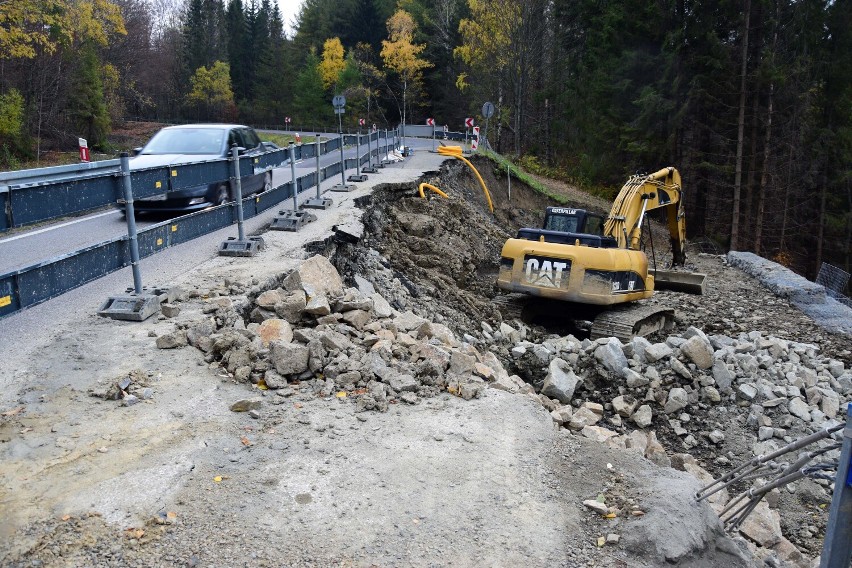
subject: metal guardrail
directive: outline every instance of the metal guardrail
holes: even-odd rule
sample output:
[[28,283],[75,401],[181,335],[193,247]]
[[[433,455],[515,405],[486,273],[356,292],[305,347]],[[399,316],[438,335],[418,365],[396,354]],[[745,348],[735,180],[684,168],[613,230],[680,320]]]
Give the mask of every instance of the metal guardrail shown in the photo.
[[[0,318],[45,301],[112,272],[130,265],[129,237],[122,236],[5,274],[0,274]],[[72,196],[85,202],[106,205],[101,200],[121,194],[121,178],[111,165],[101,169],[98,176],[76,180],[66,177],[60,181],[39,180],[37,175],[29,176],[33,183],[21,182],[22,177],[15,179],[20,183],[6,185],[9,190],[0,195],[13,195],[14,203],[29,204],[29,208],[18,209],[29,218],[38,218],[39,211],[64,215],[70,211],[60,209]],[[138,232],[138,246],[141,259],[165,249],[236,223],[237,203],[230,203],[180,217],[151,226]],[[230,160],[216,160],[168,168],[132,171],[131,178],[134,196],[142,197],[163,193],[163,187],[181,188],[231,178],[227,170]],[[242,202],[244,218],[249,218],[278,205],[283,201],[316,186],[316,172],[311,172],[268,191],[244,198]],[[290,152],[285,148],[258,156],[240,158],[241,175],[266,168]],[[377,159],[394,147],[394,138],[385,139],[381,146],[379,133],[372,133],[371,138],[374,143],[369,154]],[[362,135],[358,158],[346,158],[346,170],[369,161],[366,145],[367,135]],[[316,143],[294,147],[296,161],[316,157]],[[340,173],[342,164],[338,161],[320,169],[320,183]],[[340,138],[320,143],[320,156],[336,151],[340,146]],[[39,197],[60,203],[46,203],[38,210],[34,205]],[[344,137],[344,144],[357,144],[357,136]],[[85,191],[95,194],[92,199],[86,199]],[[18,195],[26,195],[25,199],[17,200]],[[74,169],[65,168],[63,175]],[[13,181],[10,175],[6,180]]]

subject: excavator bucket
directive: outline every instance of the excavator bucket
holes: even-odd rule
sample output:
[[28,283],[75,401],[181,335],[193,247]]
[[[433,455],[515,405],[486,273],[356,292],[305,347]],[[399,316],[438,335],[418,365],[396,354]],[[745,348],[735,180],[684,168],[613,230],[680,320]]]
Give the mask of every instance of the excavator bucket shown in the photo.
[[668,290],[677,291],[701,295],[704,293],[704,285],[707,274],[693,272],[670,270],[648,270],[654,277],[654,286],[656,290]]

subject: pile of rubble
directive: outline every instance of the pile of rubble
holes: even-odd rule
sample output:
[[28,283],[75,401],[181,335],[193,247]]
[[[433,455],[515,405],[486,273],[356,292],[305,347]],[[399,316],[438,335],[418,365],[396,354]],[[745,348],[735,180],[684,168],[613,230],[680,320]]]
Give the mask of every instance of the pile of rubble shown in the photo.
[[324,256],[313,256],[280,281],[280,285],[236,303],[229,297],[210,298],[207,305],[215,307],[206,320],[183,324],[181,329],[157,338],[158,348],[172,348],[191,345],[205,352],[208,363],[222,366],[236,381],[256,384],[262,389],[286,389],[291,382],[315,381],[320,397],[344,392],[355,401],[360,411],[386,411],[389,403],[399,401],[410,404],[446,391],[468,399],[478,396],[487,386],[508,390],[532,389],[516,376],[509,376],[496,356],[488,351],[482,352],[462,341],[445,325],[431,322],[409,311],[398,312],[379,294],[368,289],[345,288],[337,271]]

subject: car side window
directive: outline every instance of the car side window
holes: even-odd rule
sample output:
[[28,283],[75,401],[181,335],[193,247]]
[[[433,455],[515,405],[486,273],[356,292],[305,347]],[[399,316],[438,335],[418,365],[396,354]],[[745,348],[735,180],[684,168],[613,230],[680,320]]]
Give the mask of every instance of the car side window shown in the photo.
[[245,148],[252,149],[258,147],[261,143],[259,138],[255,132],[251,129],[245,128],[247,129],[240,129],[240,132],[245,142]]
[[232,147],[235,143],[239,147],[243,147],[244,145],[242,140],[237,130],[230,130],[228,137],[228,152],[230,153]]

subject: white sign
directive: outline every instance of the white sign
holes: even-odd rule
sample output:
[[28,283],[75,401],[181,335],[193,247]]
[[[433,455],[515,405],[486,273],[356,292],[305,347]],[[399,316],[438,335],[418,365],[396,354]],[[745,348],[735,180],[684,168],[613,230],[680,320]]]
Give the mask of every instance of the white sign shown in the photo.
[[285,123],[290,123],[291,121],[291,117],[287,116],[289,117],[285,117]]
[[471,141],[471,149],[475,151],[476,150],[478,150],[478,139],[476,138],[472,138]]
[[480,127],[478,126],[474,126],[473,129],[473,136],[477,137],[478,138],[480,134]]
[[474,119],[472,118],[466,118],[465,121],[465,127],[468,128],[473,127],[474,125]]
[[434,126],[435,124],[435,120],[432,118],[427,118],[426,123],[427,126]]
[[360,120],[359,118],[359,124],[360,126],[364,126],[366,123],[365,119],[361,118]]
[[526,259],[525,273],[526,279],[530,284],[553,288],[559,288],[562,283],[563,277],[569,273],[565,270],[570,266],[565,262],[556,262],[545,260],[541,262],[537,259]]

